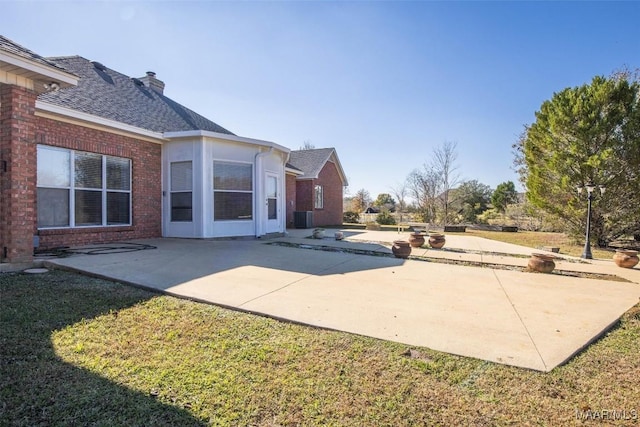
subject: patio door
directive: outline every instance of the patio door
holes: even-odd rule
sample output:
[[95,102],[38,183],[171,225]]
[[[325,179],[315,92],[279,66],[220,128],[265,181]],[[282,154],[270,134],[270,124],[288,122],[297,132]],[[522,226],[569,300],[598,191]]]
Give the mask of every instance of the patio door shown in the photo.
[[281,232],[280,223],[281,210],[280,205],[280,197],[279,190],[280,188],[278,175],[270,173],[266,173],[266,220],[267,218],[266,232],[269,233]]

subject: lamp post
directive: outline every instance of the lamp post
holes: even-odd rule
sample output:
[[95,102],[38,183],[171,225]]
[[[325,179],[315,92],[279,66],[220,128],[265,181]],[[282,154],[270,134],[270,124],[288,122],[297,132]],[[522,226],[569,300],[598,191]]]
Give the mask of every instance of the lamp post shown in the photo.
[[[588,207],[587,215],[586,234],[586,239],[584,249],[581,257],[585,259],[592,259],[593,257],[591,252],[590,237],[591,206],[592,206],[593,195],[596,185],[592,184],[587,184],[583,187],[578,185],[577,190],[579,195],[585,187],[587,191]],[[606,187],[600,184],[599,189],[602,196],[605,193]]]

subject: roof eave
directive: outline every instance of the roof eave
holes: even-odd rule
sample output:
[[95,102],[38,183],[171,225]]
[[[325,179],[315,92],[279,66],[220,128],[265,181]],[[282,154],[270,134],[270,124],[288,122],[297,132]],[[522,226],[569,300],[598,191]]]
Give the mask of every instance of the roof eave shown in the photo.
[[288,148],[273,142],[244,137],[216,132],[200,130],[189,130],[191,131],[164,132],[164,138],[169,139],[189,138],[196,137],[208,137],[228,141],[260,146],[275,149],[288,154],[291,150]]
[[[10,72],[21,75],[35,81],[42,81],[56,83],[60,88],[64,88],[78,85],[79,77],[73,74],[60,69],[33,61],[7,51],[0,51],[0,69],[12,67]],[[22,71],[17,73],[16,68]]]

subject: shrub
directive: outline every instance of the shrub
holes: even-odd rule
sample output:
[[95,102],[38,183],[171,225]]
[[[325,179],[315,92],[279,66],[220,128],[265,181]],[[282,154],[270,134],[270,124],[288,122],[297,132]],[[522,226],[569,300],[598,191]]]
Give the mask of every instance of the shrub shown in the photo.
[[347,211],[343,213],[343,222],[346,223],[358,223],[359,221],[360,216],[358,212],[351,211]]
[[388,211],[384,211],[377,215],[376,220],[377,223],[383,225],[395,225],[396,223],[395,218]]

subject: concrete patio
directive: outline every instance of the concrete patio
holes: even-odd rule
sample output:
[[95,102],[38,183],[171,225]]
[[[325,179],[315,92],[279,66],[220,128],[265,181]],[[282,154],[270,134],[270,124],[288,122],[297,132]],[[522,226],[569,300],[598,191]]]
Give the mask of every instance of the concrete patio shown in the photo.
[[[399,259],[390,256],[390,241],[407,238],[408,233],[343,230],[346,240],[310,239],[311,230],[290,230],[285,237],[271,239],[203,240],[181,239],[154,239],[135,242],[154,246],[155,249],[47,259],[46,265],[70,269],[144,287],[172,295],[315,326],[349,332],[470,357],[547,372],[565,362],[613,325],[624,312],[640,301],[640,269],[620,269],[607,259],[584,262],[568,257],[556,263],[558,270],[618,275],[627,282],[524,272],[517,267],[525,266],[532,249],[461,234],[447,235],[446,250],[414,249],[412,255],[496,264],[512,268],[493,268]],[[352,253],[354,249],[388,255],[377,256]],[[320,245],[326,250],[312,250]]]

